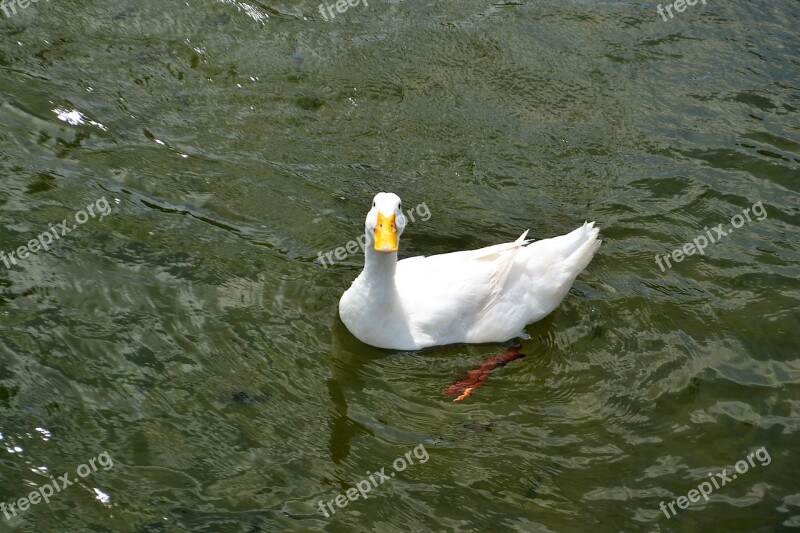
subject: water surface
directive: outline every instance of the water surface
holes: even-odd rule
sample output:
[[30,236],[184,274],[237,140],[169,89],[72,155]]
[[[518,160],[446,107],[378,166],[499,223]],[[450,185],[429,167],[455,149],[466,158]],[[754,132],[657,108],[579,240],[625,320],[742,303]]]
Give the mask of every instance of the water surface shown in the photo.
[[[650,2],[529,1],[477,2],[368,1],[325,21],[314,1],[190,0],[184,2],[58,0],[35,3],[0,21],[0,251],[8,253],[105,197],[111,214],[89,218],[50,247],[0,271],[0,501],[11,503],[106,452],[113,462],[8,521],[0,514],[2,531],[700,531],[771,531],[800,525],[798,281],[800,5],[792,0],[699,3],[665,22]],[[604,244],[556,313],[527,328],[524,357],[495,372],[487,385],[459,404],[441,391],[507,345],[453,346],[412,353],[372,349],[353,338],[337,319],[338,298],[363,266],[360,253],[325,268],[318,257],[358,236],[374,193],[394,190],[408,207],[425,204],[432,215],[409,226],[401,242],[401,257],[480,247],[515,239],[527,228],[535,239],[564,234],[590,219],[600,225]],[[428,455],[326,519],[317,502],[332,499],[421,445]],[[655,261],[760,202],[766,213],[662,272]],[[762,447],[771,460],[750,462],[747,472],[669,519],[660,509]]]

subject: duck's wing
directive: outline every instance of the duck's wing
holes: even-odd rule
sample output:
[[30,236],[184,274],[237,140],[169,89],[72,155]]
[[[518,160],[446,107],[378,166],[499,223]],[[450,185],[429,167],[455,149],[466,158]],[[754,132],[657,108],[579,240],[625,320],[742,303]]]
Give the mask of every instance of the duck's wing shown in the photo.
[[530,242],[525,239],[527,231],[516,241],[473,250],[457,252],[427,257],[421,256],[398,261],[395,279],[404,313],[412,326],[425,335],[434,335],[443,343],[460,341],[448,339],[464,335],[480,316],[488,311],[500,297],[519,251]]

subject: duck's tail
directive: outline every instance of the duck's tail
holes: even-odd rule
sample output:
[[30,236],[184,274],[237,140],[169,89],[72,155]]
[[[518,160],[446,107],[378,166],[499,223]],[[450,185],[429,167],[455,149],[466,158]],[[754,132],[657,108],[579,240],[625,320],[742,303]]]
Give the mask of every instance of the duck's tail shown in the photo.
[[575,271],[575,276],[587,267],[602,241],[598,239],[599,229],[594,227],[595,221],[590,222],[585,222],[584,225],[566,235],[553,239],[553,241],[560,241],[561,252],[565,261],[573,267],[569,269]]
[[557,307],[566,295],[577,276],[583,271],[592,259],[601,242],[598,238],[599,229],[594,227],[594,222],[585,222],[584,225],[565,235],[534,242],[526,247],[526,268],[529,275],[529,292],[528,297],[530,301],[528,323],[541,319]]

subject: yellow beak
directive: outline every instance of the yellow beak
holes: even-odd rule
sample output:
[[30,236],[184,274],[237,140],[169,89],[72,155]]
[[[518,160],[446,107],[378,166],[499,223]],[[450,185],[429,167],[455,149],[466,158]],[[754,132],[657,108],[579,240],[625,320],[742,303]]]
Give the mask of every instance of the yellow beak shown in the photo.
[[387,217],[378,212],[378,222],[375,231],[375,237],[374,250],[382,252],[396,252],[398,249],[398,236],[395,221],[396,215],[394,214]]

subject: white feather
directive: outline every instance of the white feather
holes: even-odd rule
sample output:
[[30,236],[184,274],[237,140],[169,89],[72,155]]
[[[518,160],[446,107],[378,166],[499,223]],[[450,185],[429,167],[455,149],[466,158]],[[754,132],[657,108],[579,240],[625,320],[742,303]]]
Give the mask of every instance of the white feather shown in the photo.
[[577,276],[589,263],[600,244],[597,228],[588,223],[566,235],[534,242],[525,239],[527,231],[515,241],[479,249],[425,257],[421,256],[397,261],[397,254],[377,252],[372,245],[370,219],[377,219],[377,210],[387,214],[400,212],[400,199],[392,193],[381,193],[375,197],[375,206],[367,217],[367,243],[364,270],[342,296],[339,307],[342,320],[350,331],[363,342],[381,348],[412,350],[443,344],[501,342],[520,335],[526,325],[543,318],[560,304]]

